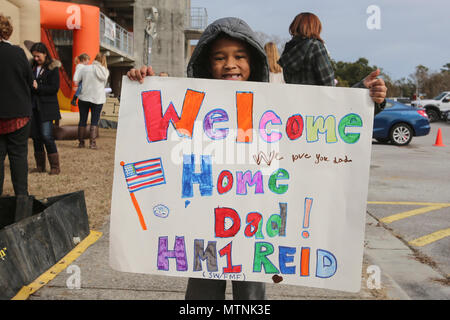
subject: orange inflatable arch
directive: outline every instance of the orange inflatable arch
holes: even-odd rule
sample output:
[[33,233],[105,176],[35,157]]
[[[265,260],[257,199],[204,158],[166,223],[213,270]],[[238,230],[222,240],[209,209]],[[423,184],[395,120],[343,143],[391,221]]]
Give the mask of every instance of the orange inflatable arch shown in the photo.
[[[48,1],[40,0],[40,7],[41,31],[41,41],[45,43],[56,58],[57,54],[53,41],[47,29],[56,29],[73,30],[72,74],[74,74],[75,69],[74,58],[83,53],[87,53],[90,57],[92,62],[100,49],[100,8],[93,6],[62,2]],[[58,93],[58,98],[61,110],[78,111],[76,107],[71,106],[70,102],[77,88],[72,85],[72,79],[68,79],[67,74],[60,70],[60,89]]]

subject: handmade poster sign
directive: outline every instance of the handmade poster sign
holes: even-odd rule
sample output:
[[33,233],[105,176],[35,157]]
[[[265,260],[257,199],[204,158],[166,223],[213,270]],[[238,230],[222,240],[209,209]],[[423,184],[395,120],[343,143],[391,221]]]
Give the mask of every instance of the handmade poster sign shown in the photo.
[[110,266],[118,271],[199,278],[270,282],[325,288],[354,292],[360,290],[366,206],[367,197],[374,107],[367,90],[357,89],[215,80],[147,77],[144,84],[123,80],[115,159],[110,241]]

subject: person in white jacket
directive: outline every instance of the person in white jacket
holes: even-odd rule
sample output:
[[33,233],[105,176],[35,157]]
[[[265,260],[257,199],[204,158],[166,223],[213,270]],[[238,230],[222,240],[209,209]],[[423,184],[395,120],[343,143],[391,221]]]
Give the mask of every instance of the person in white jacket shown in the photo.
[[74,76],[74,82],[76,86],[81,80],[83,84],[81,92],[78,97],[79,101],[78,103],[80,118],[78,128],[79,147],[82,148],[85,146],[84,138],[89,110],[91,111],[90,143],[89,147],[92,149],[97,149],[96,138],[98,135],[98,123],[103,105],[106,101],[105,85],[109,76],[109,72],[107,68],[106,57],[101,53],[99,53],[91,65],[83,67],[83,68],[79,73]]

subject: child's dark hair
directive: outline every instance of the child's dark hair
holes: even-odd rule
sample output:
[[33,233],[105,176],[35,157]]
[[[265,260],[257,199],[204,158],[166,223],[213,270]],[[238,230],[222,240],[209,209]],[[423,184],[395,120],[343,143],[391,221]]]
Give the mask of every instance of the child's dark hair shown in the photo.
[[[47,47],[44,43],[40,42],[34,44],[33,45],[30,50],[31,53],[36,52],[42,53],[46,55],[46,57],[43,67],[48,67],[48,66],[53,60]],[[34,68],[37,64],[35,60],[33,58],[33,62],[32,65]]]

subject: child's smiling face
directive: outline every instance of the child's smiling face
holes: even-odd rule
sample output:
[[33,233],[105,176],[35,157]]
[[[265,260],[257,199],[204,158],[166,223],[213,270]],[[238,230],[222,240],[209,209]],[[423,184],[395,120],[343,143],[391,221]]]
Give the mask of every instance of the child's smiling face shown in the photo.
[[215,79],[229,80],[246,81],[250,76],[251,71],[250,66],[250,54],[246,46],[243,42],[229,38],[218,38],[212,45],[209,58],[212,77]]

